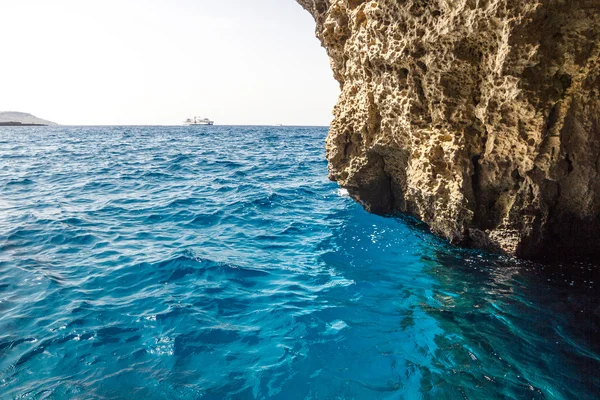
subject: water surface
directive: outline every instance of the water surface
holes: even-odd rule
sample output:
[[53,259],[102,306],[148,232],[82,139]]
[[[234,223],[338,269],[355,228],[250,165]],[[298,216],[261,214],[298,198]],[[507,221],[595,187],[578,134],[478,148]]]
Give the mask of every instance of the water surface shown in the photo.
[[286,127],[37,127],[33,128],[0,128],[0,398],[48,399],[224,399],[597,399],[600,395],[600,312],[597,267],[584,262],[547,267],[454,248],[399,220],[367,214],[328,179],[323,146],[326,128]]

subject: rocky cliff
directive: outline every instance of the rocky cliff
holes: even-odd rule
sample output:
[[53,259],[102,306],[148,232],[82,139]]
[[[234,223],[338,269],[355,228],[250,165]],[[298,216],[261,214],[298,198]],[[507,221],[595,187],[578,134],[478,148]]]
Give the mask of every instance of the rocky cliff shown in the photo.
[[329,54],[334,75],[342,89],[326,144],[331,178],[344,187],[370,211],[384,214],[398,212],[410,214],[427,223],[433,231],[454,243],[497,250],[528,258],[550,255],[600,255],[600,0],[298,0],[316,19],[318,37]]

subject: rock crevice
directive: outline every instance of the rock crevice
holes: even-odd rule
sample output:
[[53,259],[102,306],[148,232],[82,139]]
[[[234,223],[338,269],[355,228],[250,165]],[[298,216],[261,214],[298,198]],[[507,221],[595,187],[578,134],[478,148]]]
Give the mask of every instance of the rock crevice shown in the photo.
[[399,212],[410,214],[427,223],[432,231],[455,243],[486,248],[532,259],[551,254],[600,256],[600,2],[585,0],[297,0],[316,18],[316,33],[330,57],[332,70],[342,89],[326,144],[330,176],[370,211],[382,214]]

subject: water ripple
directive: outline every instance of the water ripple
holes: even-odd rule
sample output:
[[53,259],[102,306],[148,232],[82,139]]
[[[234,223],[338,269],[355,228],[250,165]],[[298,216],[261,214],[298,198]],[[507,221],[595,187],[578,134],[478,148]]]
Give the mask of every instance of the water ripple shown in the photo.
[[0,129],[0,398],[115,399],[142,398],[221,399],[303,399],[478,398],[596,399],[600,390],[600,307],[597,285],[600,275],[597,266],[584,262],[567,265],[543,266],[451,247],[403,221],[368,215],[328,178],[323,146],[326,128],[194,127],[36,127]]

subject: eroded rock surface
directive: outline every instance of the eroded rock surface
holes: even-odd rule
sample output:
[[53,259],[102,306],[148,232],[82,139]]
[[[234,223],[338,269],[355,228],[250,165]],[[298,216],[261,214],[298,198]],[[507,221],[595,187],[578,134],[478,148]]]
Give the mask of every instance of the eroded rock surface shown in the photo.
[[548,255],[600,255],[600,0],[297,0],[316,18],[317,35],[330,56],[332,69],[342,89],[326,144],[331,176],[369,210],[381,214],[400,212],[411,214],[427,223],[434,232],[456,243],[498,250],[526,258]]

